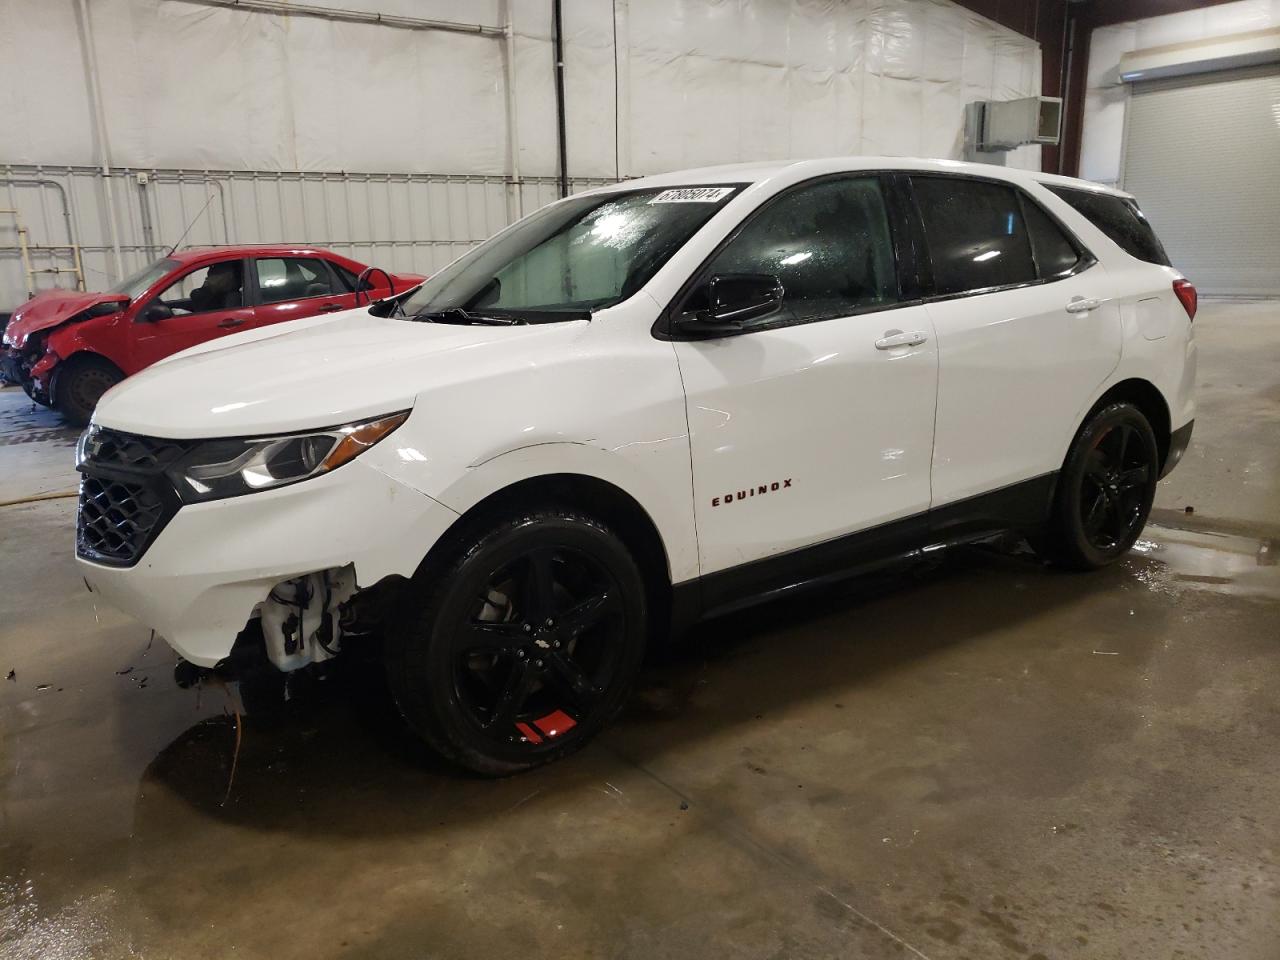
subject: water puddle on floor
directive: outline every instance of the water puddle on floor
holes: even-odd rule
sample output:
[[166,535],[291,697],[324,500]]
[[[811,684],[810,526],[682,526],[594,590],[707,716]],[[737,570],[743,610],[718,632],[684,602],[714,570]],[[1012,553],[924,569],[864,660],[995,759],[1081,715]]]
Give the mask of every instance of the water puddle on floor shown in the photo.
[[0,391],[0,446],[46,443],[61,447],[74,445],[81,431],[67,424],[55,411],[30,401],[18,387],[2,387]]
[[1136,578],[1153,591],[1176,597],[1190,591],[1202,591],[1235,597],[1280,598],[1280,541],[1227,534],[1185,530],[1149,525],[1133,548],[1133,558],[1126,562],[1134,565]]
[[53,912],[43,910],[38,902],[33,883],[0,876],[0,954],[9,960],[86,960],[111,957],[132,957],[136,955],[130,944],[127,932],[119,929],[115,920],[116,908],[114,892],[106,890],[76,900]]

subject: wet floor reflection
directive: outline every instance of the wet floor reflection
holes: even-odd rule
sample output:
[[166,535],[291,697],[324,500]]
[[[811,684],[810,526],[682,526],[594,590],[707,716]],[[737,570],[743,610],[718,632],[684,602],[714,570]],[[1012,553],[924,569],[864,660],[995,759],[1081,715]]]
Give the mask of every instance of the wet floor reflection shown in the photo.
[[0,447],[19,444],[32,445],[50,443],[63,448],[74,444],[81,430],[69,425],[53,409],[33,403],[23,396],[20,387],[0,387]]
[[[638,760],[726,727],[753,723],[795,704],[875,684],[877,672],[907,669],[918,659],[1041,619],[1055,606],[1106,602],[1117,639],[1126,639],[1131,652],[1151,640],[1142,623],[1132,623],[1138,635],[1125,638],[1137,604],[1183,598],[1187,592],[1280,599],[1280,571],[1272,562],[1269,542],[1162,529],[1148,534],[1136,555],[1118,568],[1085,577],[1046,570],[1025,550],[983,546],[959,551],[939,564],[891,571],[699,626],[680,647],[653,657],[615,732]],[[498,814],[525,792],[521,778],[497,784],[469,777],[438,760],[402,727],[375,663],[346,664],[321,679],[296,677],[284,693],[210,684],[192,695],[221,708],[176,736],[146,768],[141,793],[154,784],[201,815],[256,829],[355,834],[390,832]],[[245,710],[238,752],[235,713]],[[1179,613],[1189,617],[1198,607],[1186,602]]]
[[[1020,549],[972,548],[956,551],[938,564],[868,577],[700,626],[679,649],[653,658],[623,718],[596,744],[563,764],[499,782],[468,777],[437,761],[400,726],[376,666],[357,662],[290,685],[288,699],[265,704],[233,685],[179,691],[165,674],[167,651],[123,650],[124,628],[112,626],[86,655],[0,687],[0,880],[0,955],[44,957],[170,955],[174,940],[191,945],[191,955],[263,954],[282,944],[260,928],[285,903],[291,937],[307,917],[351,925],[368,949],[395,928],[479,951],[488,943],[466,919],[468,897],[481,897],[508,928],[532,930],[538,947],[557,932],[550,918],[526,916],[522,898],[554,897],[558,877],[574,878],[556,923],[599,937],[592,897],[624,909],[617,856],[630,858],[637,887],[670,856],[668,833],[719,857],[741,857],[742,902],[761,894],[760,864],[708,826],[706,809],[824,874],[869,883],[871,856],[957,858],[969,842],[936,825],[990,804],[1048,811],[1111,762],[1116,746],[1144,742],[1153,715],[1200,725],[1210,643],[1213,663],[1229,654],[1280,667],[1275,626],[1280,583],[1274,543],[1151,527],[1134,555],[1112,569],[1085,576],[1049,571]],[[801,826],[822,837],[839,823],[845,851],[830,863]],[[190,933],[190,917],[218,903],[235,908]],[[855,815],[876,837],[853,836],[844,819]],[[405,904],[428,901],[439,909],[416,915]],[[655,892],[654,915],[677,908]],[[340,889],[346,906],[330,917],[330,900]],[[914,807],[937,821],[902,819]],[[1256,734],[1274,745],[1279,725]],[[1093,810],[1094,819],[1136,814]],[[931,824],[938,849],[923,850]],[[1053,819],[1079,826],[1083,813]],[[900,906],[882,890],[886,913]],[[484,894],[457,884],[489,884]]]

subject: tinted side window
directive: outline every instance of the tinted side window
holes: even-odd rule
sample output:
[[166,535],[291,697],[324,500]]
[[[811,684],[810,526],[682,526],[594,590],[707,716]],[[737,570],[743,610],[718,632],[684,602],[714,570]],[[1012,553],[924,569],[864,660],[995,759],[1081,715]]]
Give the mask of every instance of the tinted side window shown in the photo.
[[1023,210],[1036,262],[1041,279],[1052,279],[1070,272],[1079,262],[1081,254],[1059,225],[1029,197],[1023,196]]
[[156,300],[171,310],[173,314],[199,313],[243,307],[243,271],[240,259],[212,264],[187,273],[157,295]]
[[254,261],[256,269],[262,303],[274,303],[343,293],[342,289],[336,289],[329,272],[320,260],[297,258],[261,258]]
[[345,288],[345,292],[354,292],[357,279],[355,274],[340,265],[331,261],[329,265],[336,275],[338,279],[339,284]]
[[935,293],[952,294],[987,288],[1035,281],[1037,276],[1017,194],[1013,188],[989,182],[955,178],[923,176],[911,178],[923,224],[932,265]]
[[[345,292],[355,292],[358,279],[357,274],[330,260],[329,265],[337,276],[340,284],[345,288]],[[361,290],[372,290],[374,285],[367,278],[361,286]],[[381,273],[374,274],[384,285],[387,281],[382,277]]]
[[[773,200],[757,213],[713,259],[706,277],[722,274],[771,274],[779,278],[785,291],[782,313],[751,323],[747,327],[769,327],[842,316],[895,303],[899,299],[894,253],[888,218],[878,177],[861,177],[822,181],[790,191]],[[686,310],[705,307],[705,286],[686,305]]]
[[1126,252],[1138,259],[1167,267],[1170,263],[1164,248],[1136,203],[1127,198],[1075,189],[1051,186],[1047,187],[1079,212]]

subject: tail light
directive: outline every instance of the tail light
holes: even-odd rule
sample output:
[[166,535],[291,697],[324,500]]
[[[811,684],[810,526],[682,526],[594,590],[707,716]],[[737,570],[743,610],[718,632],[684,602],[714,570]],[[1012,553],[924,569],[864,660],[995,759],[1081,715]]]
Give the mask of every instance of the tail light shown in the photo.
[[1173,281],[1173,292],[1183,306],[1190,320],[1194,320],[1198,305],[1198,296],[1195,286],[1189,281],[1184,278]]

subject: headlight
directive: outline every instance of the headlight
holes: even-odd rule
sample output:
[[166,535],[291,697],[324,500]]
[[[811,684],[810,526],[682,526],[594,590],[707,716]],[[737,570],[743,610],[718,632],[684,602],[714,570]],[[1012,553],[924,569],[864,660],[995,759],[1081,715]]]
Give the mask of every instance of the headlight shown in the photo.
[[407,419],[409,412],[404,411],[388,416],[312,433],[260,438],[213,440],[200,443],[166,472],[185,502],[199,502],[234,496],[293,483],[328,472],[344,464],[388,435]]

